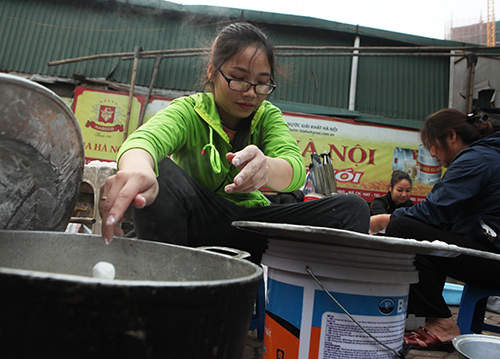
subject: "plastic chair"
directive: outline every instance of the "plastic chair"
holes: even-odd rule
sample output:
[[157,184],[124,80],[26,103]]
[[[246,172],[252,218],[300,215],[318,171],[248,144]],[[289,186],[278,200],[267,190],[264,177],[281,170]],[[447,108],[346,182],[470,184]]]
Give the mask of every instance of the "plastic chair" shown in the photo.
[[485,330],[496,333],[500,333],[500,326],[491,325],[491,324],[484,323],[487,301],[490,296],[500,296],[500,290],[493,290],[465,284],[463,289],[457,321],[461,334],[471,334],[473,333],[480,334]]
[[[90,187],[93,197],[93,201],[90,203],[86,203],[82,196],[82,203],[92,209],[89,212],[90,217],[81,218],[77,217],[72,217],[69,222],[75,222],[86,224],[91,226],[91,230],[93,234],[101,234],[101,229],[102,219],[99,210],[99,204],[101,196],[100,190],[109,176],[116,174],[116,164],[107,162],[95,161],[88,164],[84,167],[81,190],[85,187]],[[79,196],[81,196],[85,193],[80,193]]]
[[265,288],[264,279],[262,279],[259,286],[256,302],[255,312],[252,316],[251,322],[249,330],[257,330],[257,335],[258,339],[262,342],[264,337],[265,313]]
[[442,294],[444,298],[447,305],[458,306],[460,303],[462,295],[463,289],[463,285],[450,283],[446,282]]

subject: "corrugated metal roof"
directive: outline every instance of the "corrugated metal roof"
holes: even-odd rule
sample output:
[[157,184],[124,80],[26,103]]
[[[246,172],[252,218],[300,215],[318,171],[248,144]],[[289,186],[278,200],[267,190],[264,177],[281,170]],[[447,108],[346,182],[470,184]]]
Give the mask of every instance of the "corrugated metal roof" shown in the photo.
[[[361,46],[457,46],[461,43],[426,38],[305,17],[236,9],[205,6],[186,6],[159,0],[112,0],[90,1],[74,0],[70,2],[59,0],[1,0],[0,5],[0,70],[70,78],[76,73],[88,78],[103,78],[122,83],[130,83],[133,61],[120,58],[109,58],[48,67],[50,61],[107,53],[133,52],[135,46],[141,46],[143,51],[206,47],[216,34],[219,27],[231,20],[242,18],[265,27],[274,45],[341,46],[353,46],[356,35],[361,36]],[[414,120],[421,120],[429,113],[447,105],[448,93],[449,57],[407,57],[360,57],[356,101],[356,112],[347,112],[354,117],[365,114],[406,120],[400,123],[410,123]],[[276,79],[279,86],[270,99],[288,104],[297,103],[317,107],[317,112],[325,109],[345,113],[348,109],[352,56],[322,56],[318,57],[279,57],[289,68],[288,76]],[[200,57],[163,58],[155,87],[186,91],[201,90],[197,83],[204,69]],[[136,85],[149,86],[155,59],[141,59],[139,63],[136,80]]]

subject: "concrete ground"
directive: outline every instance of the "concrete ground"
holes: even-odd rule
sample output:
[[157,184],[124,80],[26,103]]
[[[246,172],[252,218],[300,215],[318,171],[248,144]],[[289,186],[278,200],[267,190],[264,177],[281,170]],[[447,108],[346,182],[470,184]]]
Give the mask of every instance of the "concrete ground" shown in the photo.
[[[255,331],[249,331],[247,342],[245,349],[243,359],[263,359],[263,344],[258,339]],[[406,357],[408,359],[459,359],[459,353],[455,351],[451,353],[438,351],[411,350]],[[486,317],[486,323],[496,325],[500,325],[500,314],[491,312],[487,312]],[[455,320],[458,312],[458,306],[450,306]],[[484,332],[484,334],[500,337],[500,334]]]

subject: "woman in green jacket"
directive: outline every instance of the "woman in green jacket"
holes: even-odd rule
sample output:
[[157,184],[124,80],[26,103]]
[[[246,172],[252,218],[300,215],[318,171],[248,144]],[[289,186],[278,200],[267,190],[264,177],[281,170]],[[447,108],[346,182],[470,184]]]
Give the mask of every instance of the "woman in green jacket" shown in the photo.
[[275,59],[274,48],[260,29],[246,22],[239,22],[226,26],[214,40],[206,73],[206,85],[210,91],[175,100],[132,134],[122,146],[118,155],[118,173],[107,180],[101,191],[105,199],[99,206],[103,220],[102,231],[105,242],[110,243],[113,236],[123,234],[118,224],[126,209],[133,203],[133,221],[138,238],[190,246],[219,245],[242,249],[251,253],[253,261],[258,262],[267,245],[264,236],[236,229],[230,225],[234,220],[245,220],[314,225],[347,229],[367,233],[369,225],[369,212],[367,204],[360,197],[352,195],[339,195],[314,201],[272,206],[259,189],[264,186],[279,192],[289,192],[304,186],[305,170],[300,150],[291,134],[280,110],[265,99],[274,91]]

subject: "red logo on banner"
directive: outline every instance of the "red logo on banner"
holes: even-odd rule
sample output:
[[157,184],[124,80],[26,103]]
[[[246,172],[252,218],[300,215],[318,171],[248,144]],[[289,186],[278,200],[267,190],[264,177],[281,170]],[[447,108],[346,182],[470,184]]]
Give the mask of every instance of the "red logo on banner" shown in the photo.
[[98,131],[103,132],[109,133],[118,131],[123,133],[124,129],[120,119],[123,115],[120,110],[119,106],[112,106],[114,105],[118,105],[114,102],[109,100],[105,100],[102,102],[106,102],[111,103],[107,105],[99,104],[94,106],[93,112],[97,115],[92,119],[87,121],[86,126]]
[[99,114],[99,122],[108,123],[113,123],[115,115],[116,109],[116,107],[112,106],[110,106],[100,105]]
[[87,121],[86,126],[86,127],[90,127],[98,131],[105,132],[114,132],[118,131],[123,132],[123,126],[118,124],[113,126],[104,126],[100,125],[93,121]]

